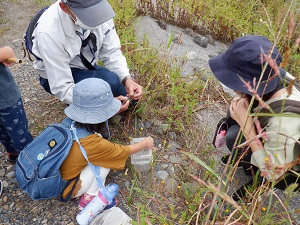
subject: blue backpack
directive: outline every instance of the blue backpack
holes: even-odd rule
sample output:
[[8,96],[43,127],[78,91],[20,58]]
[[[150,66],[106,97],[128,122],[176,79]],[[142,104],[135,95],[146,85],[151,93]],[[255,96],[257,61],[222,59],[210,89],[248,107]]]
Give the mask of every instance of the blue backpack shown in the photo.
[[[33,200],[41,200],[56,197],[61,195],[65,188],[72,180],[68,181],[62,179],[60,172],[60,167],[61,165],[68,155],[73,143],[75,139],[71,129],[72,119],[67,118],[60,124],[51,124],[46,128],[25,148],[21,152],[17,159],[15,167],[16,178],[19,185]],[[77,136],[80,138],[88,136],[90,133],[86,130],[82,128],[77,129]],[[61,201],[68,201],[72,193],[64,199],[60,198]]]

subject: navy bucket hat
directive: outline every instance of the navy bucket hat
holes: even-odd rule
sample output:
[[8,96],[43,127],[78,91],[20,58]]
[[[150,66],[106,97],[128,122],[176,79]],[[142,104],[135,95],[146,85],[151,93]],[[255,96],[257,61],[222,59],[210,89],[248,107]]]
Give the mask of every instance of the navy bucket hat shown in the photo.
[[98,124],[104,122],[116,114],[120,110],[121,106],[121,102],[113,97],[110,85],[105,81],[101,79],[97,78],[88,78],[81,81],[76,84],[73,90],[73,101],[64,111],[67,116],[71,119],[78,122],[86,124]]
[[[241,79],[250,84],[254,90],[257,88],[252,86],[254,78],[256,78],[256,84],[259,80],[264,66],[266,62],[262,58],[262,54],[268,55],[271,50],[273,45],[266,37],[262,36],[248,35],[236,39],[228,49],[227,51],[209,60],[209,65],[216,78],[224,85],[233,90],[252,95],[244,85]],[[285,76],[286,72],[283,68],[279,68],[280,74],[274,77],[275,72],[268,64],[267,66],[257,91],[258,95],[266,94],[274,90],[280,82]],[[275,46],[270,57],[276,61],[277,66],[279,66],[282,60],[282,58],[277,48]]]
[[80,20],[86,25],[90,27],[95,27],[113,18],[115,15],[114,11],[111,6],[107,0],[61,0],[61,2],[65,3]]

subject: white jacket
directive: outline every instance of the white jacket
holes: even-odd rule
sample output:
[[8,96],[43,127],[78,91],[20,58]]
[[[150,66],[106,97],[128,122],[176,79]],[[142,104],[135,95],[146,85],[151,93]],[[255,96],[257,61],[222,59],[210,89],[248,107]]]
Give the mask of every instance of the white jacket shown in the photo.
[[[89,36],[90,31],[86,30],[85,33],[79,26],[75,25],[73,21],[69,15],[62,11],[59,5],[59,0],[45,11],[39,20],[33,34],[34,37],[32,50],[35,55],[43,60],[36,60],[33,65],[39,72],[40,76],[48,80],[51,91],[58,99],[68,104],[72,103],[72,98],[74,82],[70,68],[78,68],[83,70],[87,70],[79,57],[82,44],[82,40]],[[120,83],[124,77],[130,75],[126,60],[120,49],[120,41],[115,29],[113,19],[99,25],[97,29],[92,31],[97,36],[97,50],[93,55],[88,45],[81,52],[93,66],[98,60],[104,63],[105,67],[109,70],[116,73],[119,77]]]
[[[290,117],[289,115],[294,113],[289,113],[281,113],[280,116],[273,116],[268,120],[268,124],[265,131],[268,137],[267,141],[264,144],[264,148],[254,152],[251,157],[251,163],[258,167],[261,171],[266,173],[269,180],[276,179],[283,174],[287,170],[274,170],[275,167],[292,162],[296,160],[300,154],[300,145],[296,145],[296,140],[300,140],[300,116],[296,114],[295,117]],[[268,104],[280,100],[287,99],[299,101],[300,97],[300,92],[293,85],[292,92],[290,95],[286,91],[281,95],[275,98],[269,100],[264,103]],[[298,164],[292,168],[296,171],[300,171],[300,165]],[[263,107],[259,106],[253,110],[258,113]],[[292,79],[296,79],[294,77],[287,73],[286,72],[286,76]]]

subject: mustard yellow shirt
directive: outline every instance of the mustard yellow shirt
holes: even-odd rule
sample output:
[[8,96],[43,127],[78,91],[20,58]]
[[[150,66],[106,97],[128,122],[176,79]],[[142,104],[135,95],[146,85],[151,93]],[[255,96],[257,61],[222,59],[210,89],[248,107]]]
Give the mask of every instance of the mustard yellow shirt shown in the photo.
[[[84,148],[91,164],[111,169],[119,170],[124,169],[126,161],[129,156],[130,152],[130,147],[108,141],[100,136],[96,134],[92,134],[84,138],[80,139],[80,143]],[[79,176],[81,172],[88,164],[88,163],[82,154],[78,144],[75,140],[69,154],[63,163],[60,168],[61,175],[64,180],[70,180]],[[71,189],[75,182],[71,182],[65,190],[63,196],[70,192]],[[80,183],[77,183],[73,195],[76,194],[76,189],[80,188]]]

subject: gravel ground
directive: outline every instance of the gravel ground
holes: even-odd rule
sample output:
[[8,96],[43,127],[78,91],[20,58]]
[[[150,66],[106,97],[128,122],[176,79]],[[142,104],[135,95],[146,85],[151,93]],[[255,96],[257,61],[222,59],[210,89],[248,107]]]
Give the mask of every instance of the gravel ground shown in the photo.
[[[73,200],[66,203],[59,202],[58,199],[54,199],[42,201],[33,201],[19,188],[13,175],[13,167],[6,162],[6,156],[3,147],[0,145],[0,179],[4,181],[4,190],[0,200],[0,224],[71,224],[76,224],[75,216],[78,212],[77,207],[77,200]],[[24,63],[13,67],[11,69],[22,93],[30,128],[33,135],[37,135],[44,127],[51,123],[60,122],[64,117],[63,110],[66,105],[58,101],[52,96],[46,93],[40,86],[38,80],[38,74],[33,70],[31,61],[24,57]],[[180,28],[169,25],[166,30],[161,29],[154,20],[148,17],[142,17],[137,24],[137,34],[140,39],[145,35],[150,40],[153,47],[158,47],[164,53],[166,44],[171,34],[180,35],[184,38],[182,45],[173,45],[171,50],[173,57],[181,58],[186,56],[190,52],[196,52],[197,59],[189,60],[185,67],[181,68],[184,76],[197,69],[208,70],[207,61],[211,55],[217,54],[226,49],[226,45],[217,42],[214,46],[210,45],[206,48],[201,48],[194,43],[188,35],[182,33]],[[17,1],[1,0],[0,18],[8,23],[0,23],[0,46],[9,45],[13,47],[17,56],[23,58],[22,42],[23,35],[26,29],[29,20],[39,8],[33,1],[19,0]],[[121,188],[119,200],[120,200],[120,207],[127,213],[134,218],[136,217],[136,206],[127,204],[129,200],[131,188],[137,180],[142,183],[146,191],[155,185],[155,173],[152,171],[146,175],[137,174],[133,173],[129,166],[128,176],[123,175],[125,171],[112,171],[108,177],[108,181],[113,181],[119,184]],[[205,109],[195,112],[195,120],[196,131],[199,131],[199,141],[204,145],[209,145],[212,136],[214,128],[219,118],[225,115],[224,104],[216,103],[210,103]],[[123,117],[121,123],[117,126],[112,126],[112,129],[126,131],[131,130],[128,124],[133,124],[135,118],[131,117],[127,118]],[[299,194],[291,200],[288,210],[292,212],[300,208],[299,203]],[[217,163],[221,157],[228,150],[224,149],[218,150],[211,150]],[[233,186],[237,186],[248,180],[242,174],[238,172],[237,177],[233,183]],[[128,142],[126,135],[120,133],[120,137],[116,135],[113,137],[123,143]],[[155,129],[151,129],[147,132],[157,137],[158,142],[165,137],[160,137],[160,133],[155,133]],[[165,198],[165,204],[169,204],[173,201],[179,201],[175,198],[170,200]],[[159,209],[163,208],[164,206],[152,204]],[[157,159],[159,162],[164,161],[158,155]],[[220,172],[225,168],[219,165]],[[297,210],[293,215],[298,216]],[[217,105],[218,110],[214,110]],[[189,136],[188,131],[185,136]],[[158,189],[161,187],[154,187]]]

